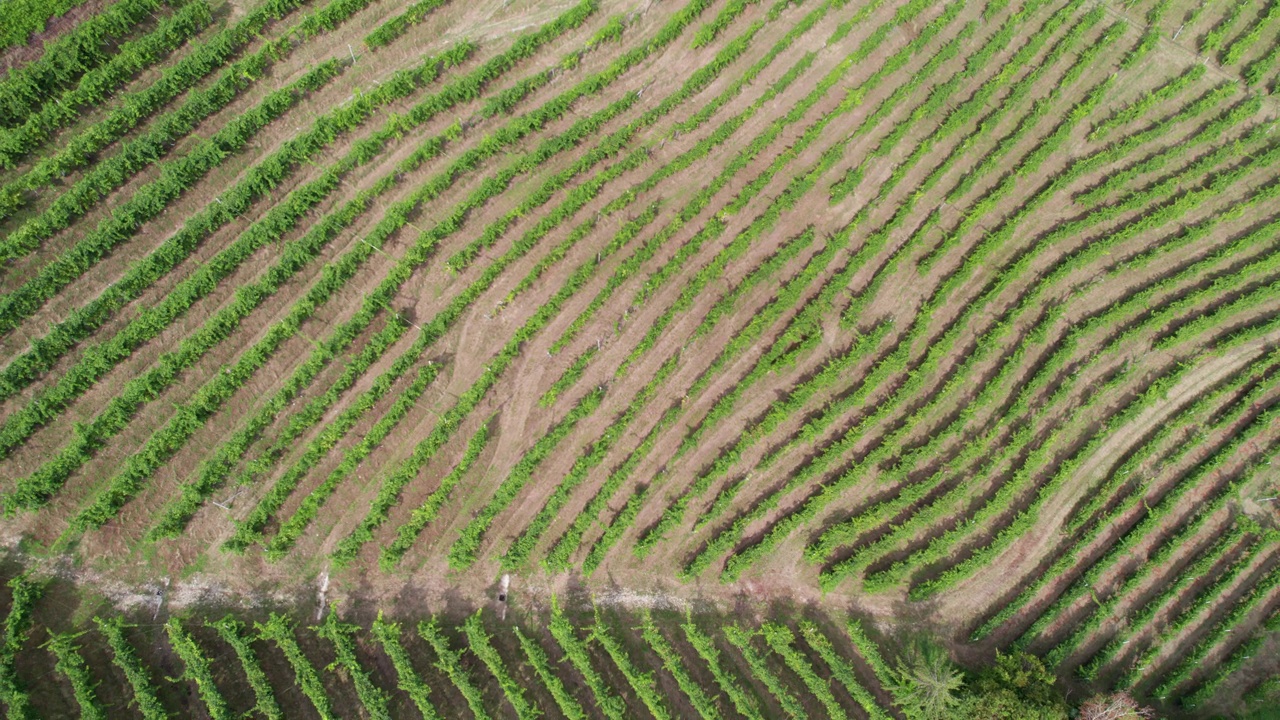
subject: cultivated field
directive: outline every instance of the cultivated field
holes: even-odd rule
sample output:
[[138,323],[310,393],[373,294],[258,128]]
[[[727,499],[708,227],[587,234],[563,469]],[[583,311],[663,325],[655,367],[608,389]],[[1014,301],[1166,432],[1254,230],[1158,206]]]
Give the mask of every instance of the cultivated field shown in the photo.
[[[895,717],[886,677],[903,633],[928,632],[965,663],[1015,648],[1039,655],[1073,694],[1122,688],[1174,717],[1239,711],[1280,683],[1280,384],[1280,6],[1274,0],[803,0],[422,0],[72,0],[13,6],[33,34],[0,54],[0,331],[0,526],[12,578],[25,566],[63,593],[36,592],[35,627],[91,633],[44,645],[10,590],[0,700],[58,670],[66,687],[33,701],[55,714],[142,697],[137,673],[190,678],[186,694],[162,688],[157,712],[214,716],[218,683],[237,714],[265,701],[251,668],[264,648],[270,683],[311,697],[283,715],[391,716],[576,714],[628,717]],[[431,646],[445,700],[428,712],[377,611],[406,625],[440,616],[411,640]],[[73,667],[83,655],[104,689],[85,701]],[[217,643],[216,684],[201,680],[196,657]],[[206,628],[213,609],[241,608],[244,620]],[[120,664],[131,638],[145,653],[132,672]],[[145,628],[121,631],[110,604]],[[510,605],[494,600],[502,575],[510,576]],[[321,628],[293,633],[290,612]]]

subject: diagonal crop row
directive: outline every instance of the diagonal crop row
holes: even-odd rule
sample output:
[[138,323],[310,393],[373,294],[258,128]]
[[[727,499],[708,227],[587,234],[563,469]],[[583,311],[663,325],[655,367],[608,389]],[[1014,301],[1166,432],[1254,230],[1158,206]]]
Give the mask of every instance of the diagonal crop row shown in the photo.
[[[210,87],[198,90],[195,86],[247,48],[271,22],[282,20],[303,4],[303,0],[270,0],[190,50],[174,65],[163,70],[158,78],[146,87],[127,94],[101,119],[71,138],[61,147],[44,155],[18,177],[0,186],[0,218],[8,217],[29,201],[26,193],[43,188],[74,170],[101,161],[96,155],[178,96],[187,94],[182,106],[155,119],[147,136],[154,138],[167,137],[173,142],[189,133],[188,128],[220,109],[258,80],[271,65],[319,33],[334,28],[363,5],[344,0],[331,0],[327,5],[295,23],[276,40],[265,42],[258,51],[229,66]],[[130,148],[144,147],[132,142]],[[167,152],[167,145],[156,152]]]
[[[1107,148],[1100,154],[1089,156],[1079,161],[1069,169],[1068,174],[1075,177],[1082,172],[1084,168],[1098,164],[1103,159],[1110,156],[1119,156],[1118,149],[1122,147],[1130,147],[1134,145],[1136,140],[1142,137],[1149,137],[1154,133],[1145,131],[1137,136],[1132,137]],[[939,358],[949,346],[947,342],[931,344],[928,358]],[[926,301],[926,308],[921,311],[918,317],[929,317],[928,309],[936,304],[940,293],[935,293],[930,301]],[[979,297],[991,297],[999,284],[988,284],[988,286]],[[966,305],[961,320],[975,308],[980,306],[980,302]],[[1192,198],[1191,202],[1187,202],[1178,207],[1173,208],[1171,212],[1179,210],[1185,211],[1197,198]],[[944,338],[949,336],[964,323],[953,322],[949,331]],[[951,276],[951,280],[938,289],[945,290],[962,272]],[[1012,272],[1000,273],[999,278],[1008,278],[1014,276]],[[895,393],[899,397],[904,396],[900,390]],[[1071,227],[1072,231],[1078,232],[1078,227]],[[966,265],[970,262],[972,258],[966,258]],[[926,359],[926,364],[934,361]],[[1055,179],[1055,188],[1059,180]],[[923,374],[917,369],[917,374]],[[1024,302],[1024,306],[1028,303]]]
[[56,131],[73,123],[81,117],[81,108],[91,108],[104,102],[116,89],[142,70],[162,60],[204,30],[212,21],[211,7],[203,0],[192,0],[158,21],[155,28],[145,35],[122,45],[109,61],[83,75],[75,86],[24,118],[23,122],[15,127],[0,129],[0,166],[11,170],[24,158],[46,143]]
[[44,51],[39,58],[19,67],[11,68],[0,82],[0,127],[8,128],[20,124],[62,90],[89,71],[110,60],[122,40],[137,30],[138,26],[162,7],[160,0],[116,0],[101,12],[79,24],[70,31],[44,46]]
[[231,646],[253,691],[256,702],[253,710],[269,720],[284,720],[285,716],[281,708],[253,647],[251,638],[247,634],[245,624],[232,616],[228,615],[216,621],[205,623],[214,630],[224,642]]
[[430,700],[430,689],[417,672],[413,666],[409,652],[405,648],[401,639],[401,628],[399,624],[384,620],[381,611],[371,626],[370,631],[392,663],[397,677],[397,687],[408,696],[425,720],[436,720],[441,717]]
[[[333,291],[342,286],[385,239],[408,219],[402,214],[388,218],[376,228],[372,238],[358,244],[321,273],[321,282],[308,290],[308,298],[295,306],[289,316],[272,326],[272,332],[241,357],[239,372],[220,377],[200,390],[192,404],[205,407],[205,413],[215,410],[236,388],[250,377],[255,366],[260,366],[282,342],[297,331],[298,324],[327,301]],[[226,318],[219,327],[224,338],[234,326],[228,327],[225,321],[241,318],[265,299],[263,292],[279,287],[282,280],[302,266],[360,212],[368,207],[369,195],[375,196],[395,182],[396,176],[388,176],[365,196],[356,198],[327,222],[315,226],[301,242],[313,249],[308,254],[286,253],[284,263],[265,279],[265,285],[256,294],[246,295],[242,287],[240,304],[221,311]],[[438,176],[421,189],[419,195],[405,202],[410,210],[423,199],[443,192],[459,174],[473,167],[505,143],[496,138],[458,159],[444,175]],[[114,482],[125,494],[113,491],[103,496],[111,505],[127,498],[137,484],[154,470],[156,460],[141,458]],[[196,427],[189,425],[160,430],[152,441],[169,445],[169,452],[174,452]],[[412,169],[438,153],[442,144],[438,138],[401,163]],[[368,298],[359,316],[366,325],[388,299],[384,292]],[[522,122],[514,121],[508,134],[518,137],[533,130],[544,118],[540,117]],[[590,4],[577,6],[560,19],[571,26],[580,22],[591,10]],[[429,102],[424,114],[431,115],[439,109],[439,97]],[[553,23],[555,34],[564,31],[564,26]],[[383,144],[389,137],[373,144],[375,149]],[[458,88],[448,92],[451,96],[464,90]],[[328,175],[328,182],[336,184],[337,178]],[[404,276],[392,279],[403,283]],[[352,341],[354,335],[339,340]],[[535,35],[532,45],[539,44]]]
[[355,651],[356,647],[354,637],[359,628],[355,625],[338,621],[335,609],[331,607],[322,624],[313,628],[317,635],[330,641],[334,649],[336,660],[329,668],[339,667],[343,670],[343,674],[352,681],[362,708],[367,717],[377,720],[390,720],[389,695],[375,684],[368,670],[360,663]]
[[331,702],[315,667],[303,652],[294,633],[294,625],[287,617],[276,613],[271,613],[266,623],[255,623],[255,628],[260,638],[272,641],[284,654],[293,672],[297,685],[322,720],[337,720]]

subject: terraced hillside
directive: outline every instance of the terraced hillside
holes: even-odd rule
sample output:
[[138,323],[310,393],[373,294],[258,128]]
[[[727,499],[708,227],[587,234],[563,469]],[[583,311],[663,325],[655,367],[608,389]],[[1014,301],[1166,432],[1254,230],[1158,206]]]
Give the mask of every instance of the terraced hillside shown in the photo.
[[[859,616],[886,639],[925,628],[963,660],[1015,649],[1038,654],[1072,691],[1124,689],[1173,715],[1236,711],[1280,676],[1280,478],[1270,461],[1280,443],[1280,143],[1275,132],[1280,64],[1280,3],[1057,0],[703,0],[459,3],[448,0],[91,0],[27,10],[28,38],[0,58],[0,520],[11,561],[127,604],[146,588],[160,588],[170,648],[218,718],[180,625],[209,602],[384,609],[393,617],[470,616],[509,575],[512,607],[527,624],[568,593],[629,594],[716,609],[795,602],[836,628]],[[765,613],[745,630],[712,633],[751,671],[793,672],[764,716],[898,713],[879,684],[860,695],[836,666],[848,637],[789,655],[799,621]],[[770,681],[708,671],[685,684],[650,636],[627,625],[624,643],[591,629],[591,662],[614,661],[607,684],[658,718],[644,673],[657,673],[671,699],[693,687]],[[561,697],[531,654],[518,672],[494,668],[534,646],[505,633],[488,655],[468,633],[468,652],[494,676],[474,699],[439,645],[438,663],[477,716],[502,692],[519,718]],[[363,702],[395,685],[384,666],[373,687],[354,666],[342,671]],[[74,688],[77,640],[42,649]],[[633,678],[620,647],[651,642]],[[325,624],[339,668],[350,630]],[[41,643],[17,632],[9,659]],[[812,679],[796,659],[828,664]]]

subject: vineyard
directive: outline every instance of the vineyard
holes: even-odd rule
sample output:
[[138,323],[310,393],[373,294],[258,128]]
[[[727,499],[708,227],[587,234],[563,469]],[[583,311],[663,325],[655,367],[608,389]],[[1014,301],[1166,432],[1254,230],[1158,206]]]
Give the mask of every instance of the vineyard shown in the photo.
[[1280,362],[1280,3],[1275,0],[482,0],[14,0],[0,46],[0,534],[8,584],[0,701],[10,717],[104,716],[123,707],[144,717],[737,717],[915,718],[902,670],[933,646],[968,668],[1042,663],[1069,699],[1122,691],[1172,718],[1200,718],[1280,705]]

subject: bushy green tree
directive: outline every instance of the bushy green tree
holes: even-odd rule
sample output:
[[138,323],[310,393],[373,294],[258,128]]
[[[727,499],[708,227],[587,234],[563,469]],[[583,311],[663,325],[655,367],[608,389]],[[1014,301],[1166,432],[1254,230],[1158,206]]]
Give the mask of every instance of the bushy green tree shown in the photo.
[[1054,684],[1054,677],[1038,657],[1022,652],[1006,654],[998,652],[994,666],[978,672],[973,681],[964,689],[958,711],[953,717],[975,720],[1066,720],[1069,716],[1067,706]]

